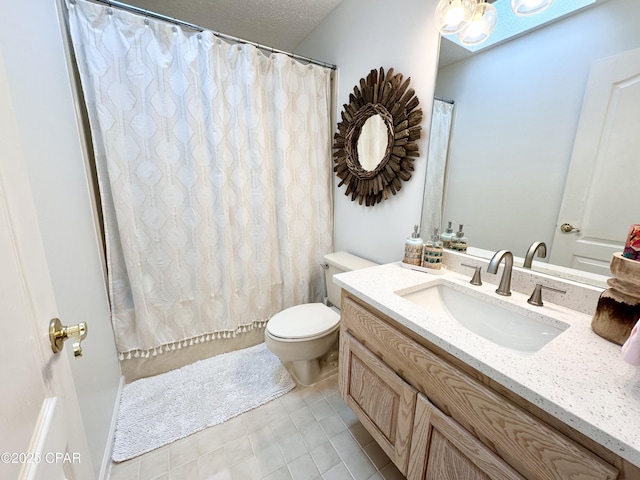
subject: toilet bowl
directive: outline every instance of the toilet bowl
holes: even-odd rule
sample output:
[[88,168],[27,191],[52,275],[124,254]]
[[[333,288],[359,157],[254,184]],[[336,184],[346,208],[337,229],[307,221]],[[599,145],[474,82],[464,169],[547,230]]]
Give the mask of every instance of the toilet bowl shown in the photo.
[[332,351],[337,350],[340,317],[339,310],[341,290],[332,280],[334,274],[373,266],[377,264],[345,252],[336,252],[324,256],[325,280],[329,303],[333,306],[328,306],[322,303],[311,303],[293,306],[278,313],[269,320],[265,329],[265,344],[285,364],[296,381],[303,385],[311,385],[321,379],[322,371],[320,360]]

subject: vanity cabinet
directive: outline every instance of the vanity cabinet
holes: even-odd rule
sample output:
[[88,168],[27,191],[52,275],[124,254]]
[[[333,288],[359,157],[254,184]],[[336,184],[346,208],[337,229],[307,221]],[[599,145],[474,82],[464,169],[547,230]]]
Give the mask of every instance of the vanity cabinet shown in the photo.
[[441,480],[526,480],[471,434],[465,430],[450,417],[445,415],[428,401],[426,397],[420,394],[417,399],[412,438],[410,461],[407,477],[410,480],[436,479]]
[[399,377],[374,355],[348,333],[344,332],[340,338],[340,367],[339,388],[346,403],[356,414],[361,422],[402,473],[406,475],[409,457],[411,436],[417,397],[417,391]]
[[412,386],[405,382],[357,340],[347,332],[342,332],[341,339],[339,388],[345,400],[377,442],[402,473],[410,480],[426,479],[453,480],[525,480],[521,476],[450,418],[443,414]]
[[[491,380],[469,367],[461,368],[460,362],[359,299],[343,291],[341,318],[339,389],[342,397],[401,472],[411,479],[554,479],[607,480],[636,478],[637,470],[609,452],[605,460],[583,445],[596,445],[576,432],[575,436],[582,444],[569,437],[570,428],[561,431],[532,414],[522,399],[516,400],[505,397],[505,389],[493,388]],[[625,467],[634,473],[625,475]]]

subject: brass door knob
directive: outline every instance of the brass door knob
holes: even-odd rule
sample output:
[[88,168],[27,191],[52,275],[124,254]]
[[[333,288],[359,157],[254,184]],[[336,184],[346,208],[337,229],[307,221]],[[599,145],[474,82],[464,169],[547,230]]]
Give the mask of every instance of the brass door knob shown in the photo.
[[576,232],[576,233],[581,231],[581,229],[577,227],[573,227],[572,225],[568,223],[565,223],[560,226],[560,230],[564,233]]
[[53,352],[56,353],[62,351],[65,341],[70,338],[73,338],[74,357],[81,357],[82,355],[81,341],[85,339],[87,335],[87,326],[85,322],[81,322],[77,325],[73,326],[63,326],[58,318],[55,318],[50,321],[49,334],[51,344]]

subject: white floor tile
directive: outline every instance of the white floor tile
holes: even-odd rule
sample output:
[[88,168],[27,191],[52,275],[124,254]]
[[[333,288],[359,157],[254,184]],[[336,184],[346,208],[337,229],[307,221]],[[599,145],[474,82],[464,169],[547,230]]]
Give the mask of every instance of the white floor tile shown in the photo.
[[218,449],[198,457],[197,461],[199,473],[201,478],[207,478],[229,468],[226,458],[224,447]]
[[273,444],[268,448],[264,449],[255,455],[257,459],[263,478],[275,472],[281,468],[286,466],[286,461],[282,454],[279,444]]
[[357,451],[361,449],[360,446],[349,432],[350,431],[346,430],[336,435],[330,439],[335,449],[341,457],[343,459],[347,458]]
[[264,480],[292,480],[292,478],[288,468],[285,466],[275,472],[271,474],[266,477],[264,477]]
[[302,430],[306,427],[315,423],[316,423],[316,420],[309,408],[305,406],[305,407],[298,410],[290,414],[291,418],[298,429],[298,430]]
[[140,457],[140,461],[139,480],[151,480],[169,471],[169,447],[164,447],[152,452],[148,453]]
[[309,452],[308,451],[302,437],[300,433],[296,429],[296,433],[287,438],[280,441],[280,446],[283,454],[285,458],[288,463]]
[[228,443],[224,447],[225,454],[228,466],[233,466],[244,461],[245,459],[254,455],[250,440],[248,436],[242,436]]
[[140,462],[136,459],[129,461],[111,465],[111,470],[109,478],[112,480],[138,480]]
[[371,476],[376,473],[376,468],[366,455],[365,453],[360,450],[344,460],[344,463],[355,480],[366,480]]
[[214,450],[214,447],[201,452],[198,442],[200,438],[198,434],[197,434],[173,443],[169,447],[169,464],[170,470],[197,459],[200,455],[208,452]]
[[326,472],[340,463],[341,463],[341,459],[331,443],[328,441],[311,450],[311,455],[315,462],[321,474]]
[[330,438],[348,429],[347,427],[337,414],[334,412],[333,414],[323,419],[319,422],[326,434]]
[[270,425],[271,429],[275,436],[278,441],[282,441],[298,433],[298,431],[294,423],[288,415],[281,419],[276,420]]
[[255,457],[251,457],[231,468],[231,478],[234,480],[261,480],[262,476],[258,462]]
[[314,480],[318,478],[320,474],[312,458],[308,453],[291,462],[288,466],[293,480]]
[[300,433],[306,444],[308,449],[310,450],[321,444],[326,442],[329,439],[319,423],[315,422],[302,429]]
[[323,398],[310,405],[309,407],[316,420],[319,421],[335,413],[334,412],[333,409],[325,398]]
[[254,453],[257,454],[263,450],[272,446],[277,443],[276,438],[272,430],[269,426],[265,426],[259,430],[253,432],[249,434],[249,437]]
[[172,480],[191,479],[199,479],[200,477],[197,460],[193,460],[183,464],[175,468],[171,468],[170,473],[170,477]]
[[276,400],[221,424],[201,431],[167,446],[126,462],[111,465],[110,480],[321,480],[404,480],[404,478],[360,423],[355,415],[337,393],[337,374],[312,387],[298,387]]
[[354,480],[353,478],[344,464],[341,463],[335,467],[331,469],[322,476],[323,480]]

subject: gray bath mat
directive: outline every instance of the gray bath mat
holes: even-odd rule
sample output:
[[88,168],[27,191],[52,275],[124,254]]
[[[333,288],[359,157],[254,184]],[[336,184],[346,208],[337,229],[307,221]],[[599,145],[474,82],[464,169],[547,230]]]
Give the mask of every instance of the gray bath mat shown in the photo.
[[122,391],[112,458],[116,462],[122,462],[165,445],[211,426],[216,425],[277,398],[294,388],[295,384],[280,360],[263,343],[253,347],[212,357],[157,376],[141,379],[126,385]]

